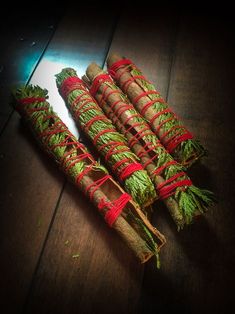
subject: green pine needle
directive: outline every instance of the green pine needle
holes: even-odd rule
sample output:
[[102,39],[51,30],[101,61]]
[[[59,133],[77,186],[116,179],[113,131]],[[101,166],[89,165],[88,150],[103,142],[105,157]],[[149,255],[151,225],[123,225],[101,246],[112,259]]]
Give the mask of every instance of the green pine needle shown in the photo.
[[158,270],[160,267],[160,259],[158,250],[158,246],[153,237],[151,233],[142,220],[138,218],[130,211],[127,213],[127,217],[129,221],[134,221],[135,224],[137,229],[144,235],[144,239],[149,250],[152,252],[156,259],[156,263]]
[[[37,102],[39,103],[28,104],[28,108],[48,108],[47,110],[33,111],[31,115],[26,117],[27,120],[35,121],[33,131],[36,137],[40,133],[46,130],[51,127],[61,119],[54,113],[54,112],[48,103]],[[43,138],[40,139],[41,143],[46,151],[51,155],[52,154],[55,160],[60,163],[64,156],[65,152],[67,152],[68,147],[66,144],[68,142],[77,142],[77,139],[68,131],[67,127],[64,127],[64,132],[58,133],[51,136],[46,140]],[[16,100],[29,97],[43,97],[47,98],[48,91],[37,86],[27,85],[29,86],[23,86],[19,88],[15,91],[14,96]],[[80,160],[69,169],[69,174],[73,181],[76,181],[77,176],[84,170],[85,164],[83,160]],[[74,149],[71,154],[67,156],[66,160],[71,157],[75,156],[79,153]],[[67,167],[74,161],[69,160],[65,162]],[[67,139],[65,145],[54,147],[55,145],[63,143]],[[44,118],[51,114],[54,118],[46,119]],[[70,149],[77,147],[75,145],[69,145]],[[101,167],[98,163],[93,167]]]
[[[59,117],[55,114],[50,106],[48,102],[38,102],[36,103],[28,104],[28,109],[42,108],[46,108],[45,110],[33,111],[26,116],[25,119],[33,125],[32,130],[39,142],[48,153],[53,156],[56,162],[60,164],[64,157],[64,154],[69,152],[68,149],[71,149],[71,153],[67,155],[65,162],[67,167],[75,160],[68,160],[72,157],[76,156],[81,153],[75,150],[76,144],[65,145],[68,142],[77,142],[76,139],[68,130],[65,126],[63,132],[49,136],[46,141],[43,137],[37,137],[44,131],[46,131],[56,123],[61,121]],[[157,244],[155,243],[150,231],[146,228],[143,222],[132,213],[132,223],[139,226],[140,235],[146,242],[146,247],[152,251],[158,260],[157,264],[159,267],[159,258],[157,250]],[[29,86],[23,86],[19,88],[13,93],[16,100],[29,97],[42,97],[47,98],[47,90],[43,90],[38,86],[27,85]],[[87,166],[83,160],[80,160],[70,167],[69,176],[75,182],[77,181],[77,177],[84,169]],[[105,173],[109,173],[98,161],[92,166],[94,171],[101,170]],[[80,253],[74,253],[71,258],[76,259],[80,257]],[[65,240],[64,245],[68,246],[71,241]],[[48,115],[53,117],[49,119],[45,119]],[[84,152],[88,152],[87,151],[84,147]],[[60,146],[55,147],[58,143]],[[15,102],[14,105],[18,105]],[[131,184],[130,180],[129,184]]]
[[[207,153],[206,151],[197,139],[188,139],[188,140],[181,142],[175,149],[172,153],[175,159],[185,166],[189,166],[198,159]],[[163,133],[168,131],[173,127],[178,125],[182,125],[181,121],[177,119],[174,119],[163,124],[162,129]],[[142,79],[138,79],[137,81],[141,88],[145,91],[152,90],[156,90],[154,85]],[[168,107],[167,103],[157,102],[152,105],[153,110],[154,108],[158,112],[162,111]],[[172,113],[166,113],[161,115],[157,118],[158,124],[165,120],[172,117]],[[142,75],[142,72],[135,68],[130,71],[131,76]],[[161,98],[160,94],[151,94],[147,96],[152,100],[159,98]],[[175,130],[173,129],[168,135],[169,138],[174,134]],[[184,131],[182,128],[181,132],[184,133]],[[179,128],[176,132],[180,132]]]
[[[145,170],[139,170],[131,174],[128,178],[124,180],[124,186],[126,190],[140,206],[142,206],[151,203],[156,197],[156,192],[154,186]],[[120,152],[127,147],[127,142],[124,136],[115,130],[113,132],[105,133],[98,138],[97,143],[98,151],[100,146],[113,142],[117,142],[124,143],[115,148],[116,153],[111,155],[107,162],[111,168],[115,164],[120,161],[126,158],[134,162],[139,160],[138,159],[135,154],[130,151],[124,152]],[[97,108],[89,110],[83,113],[81,113],[77,119],[80,125],[83,126],[93,118],[97,116],[102,116],[104,114],[97,104],[92,101],[83,106],[84,109],[91,107],[97,107]],[[87,131],[89,137],[92,141],[96,135],[102,130],[113,129],[114,127],[111,121],[109,119],[102,121],[95,121]],[[76,71],[70,68],[66,68],[68,69],[63,69],[60,73],[56,75],[56,81],[59,89],[64,80],[69,77],[73,76],[77,76]],[[79,95],[83,94],[84,91],[76,89],[71,92],[68,96],[67,104],[70,109],[70,105]],[[104,158],[111,146],[107,146],[99,153],[102,153]]]
[[[183,215],[184,221],[188,224],[192,222],[193,218],[197,212],[205,212],[208,206],[213,203],[213,193],[205,190],[200,189],[194,186],[184,186],[176,189],[176,194],[169,198],[176,200],[179,205],[179,212]],[[142,133],[142,140],[147,143],[152,143],[156,148],[151,150],[159,157],[154,160],[156,167],[153,172],[168,162],[173,161],[173,157],[169,154],[163,146],[157,146],[159,140],[155,134],[143,135],[146,133]],[[167,180],[176,174],[185,170],[184,166],[177,163],[165,168],[161,175],[164,180]],[[198,148],[199,142],[195,140],[189,140],[182,143],[186,154],[186,160],[192,155],[193,150]],[[137,127],[144,129],[146,125],[146,119],[140,116],[134,117],[133,115],[137,113],[136,109],[127,109],[126,112],[129,116],[133,116],[132,121],[133,124],[140,122],[144,124]],[[125,94],[121,93],[120,96],[123,102],[128,104],[129,100]],[[115,85],[108,82],[104,83],[112,89],[120,89]],[[154,86],[142,81],[146,89],[154,89]],[[189,179],[185,172],[185,176],[176,179],[176,181],[187,179]],[[141,73],[134,69],[132,72],[133,75],[138,75]],[[166,114],[165,117],[161,117],[161,121],[171,116],[170,114]],[[158,104],[165,108],[167,104]],[[177,226],[180,230],[182,228],[182,224]],[[154,183],[154,176],[150,175],[150,176]],[[172,127],[169,124],[168,127]]]

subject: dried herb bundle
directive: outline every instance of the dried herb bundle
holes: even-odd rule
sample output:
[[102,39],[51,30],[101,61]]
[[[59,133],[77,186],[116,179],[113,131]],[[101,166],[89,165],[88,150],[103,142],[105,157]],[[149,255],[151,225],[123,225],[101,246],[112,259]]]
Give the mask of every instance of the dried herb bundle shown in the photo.
[[14,106],[30,127],[41,146],[59,166],[73,183],[86,194],[95,205],[103,216],[108,224],[116,230],[142,262],[147,261],[151,256],[156,256],[159,266],[158,253],[161,247],[165,242],[165,238],[157,229],[152,226],[143,214],[138,205],[133,202],[128,194],[124,192],[120,186],[115,182],[104,167],[94,160],[83,144],[78,142],[58,116],[55,114],[47,101],[47,91],[42,89],[38,86],[28,86],[19,88],[14,94],[15,99]]
[[159,92],[155,89],[154,85],[147,80],[133,62],[127,59],[124,59],[117,55],[112,54],[108,57],[107,61],[109,72],[117,84],[129,98],[134,106],[149,123],[152,129],[158,137],[169,153],[171,153],[175,160],[184,165],[189,166],[206,153],[203,147],[183,125],[179,119],[169,107],[165,100],[161,96]]
[[213,194],[209,191],[200,189],[194,186],[192,182],[185,172],[183,166],[177,163],[162,145],[157,137],[152,131],[146,121],[135,109],[128,99],[114,83],[112,79],[105,73],[94,63],[88,67],[86,72],[87,76],[83,78],[90,87],[90,92],[96,99],[100,106],[106,114],[112,121],[120,132],[127,137],[129,146],[139,158],[143,166],[148,172],[155,186],[159,198],[163,200],[172,216],[179,230],[185,224],[191,223],[194,216],[204,212],[213,199]]
[[61,73],[56,75],[56,82],[62,96],[63,97],[75,120],[90,139],[96,147],[99,152],[115,174],[126,190],[141,207],[146,207],[153,203],[156,198],[156,194],[155,189],[147,173],[139,162],[136,156],[127,145],[125,137],[117,131],[113,124],[105,115],[94,99],[90,95],[83,82],[78,78],[75,70],[68,68],[62,70]]

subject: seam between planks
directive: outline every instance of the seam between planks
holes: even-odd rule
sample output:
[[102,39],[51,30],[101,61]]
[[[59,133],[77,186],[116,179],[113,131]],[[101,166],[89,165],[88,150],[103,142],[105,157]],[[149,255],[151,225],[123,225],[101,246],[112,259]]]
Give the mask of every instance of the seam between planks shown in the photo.
[[168,83],[166,91],[166,101],[168,101],[169,92],[172,84],[172,74],[175,62],[176,54],[177,45],[179,32],[180,30],[180,17],[177,17],[177,21],[174,23],[176,24],[174,36],[172,45],[171,50],[171,58],[169,67],[168,72]]
[[[171,84],[172,78],[171,80],[172,75],[172,71],[174,66],[176,53],[176,48],[178,40],[179,28],[180,22],[179,24],[180,19],[178,17],[175,23],[175,31],[172,38],[171,53],[171,54],[168,71],[168,82],[166,90],[166,95],[165,97],[167,102]],[[146,267],[148,267],[149,266],[145,264],[143,268],[142,281],[141,293],[139,298],[138,305],[138,310],[137,314],[141,314],[143,311],[143,309],[144,303],[147,302],[142,300],[145,298],[144,293],[145,295],[143,284],[145,279],[144,279],[146,275]]]
[[112,44],[113,40],[117,27],[119,23],[120,15],[122,14],[118,13],[119,14],[115,17],[113,25],[111,29],[110,35],[108,40],[107,47],[105,54],[103,63],[102,64],[101,68],[104,69],[106,60],[107,60],[108,55],[110,51],[110,48]]
[[[34,283],[35,282],[37,273],[40,267],[41,262],[47,243],[54,223],[61,199],[67,183],[67,180],[65,179],[56,204],[50,224],[44,241],[43,244],[39,257],[32,276],[31,282],[28,289],[28,293],[22,308],[21,314],[25,313],[27,311],[27,307],[30,300],[31,295]],[[104,67],[105,63],[113,38],[118,22],[119,18],[119,14],[114,20],[111,30],[109,38],[107,42],[107,48],[104,54],[104,60],[102,64],[102,68]],[[36,69],[38,65],[43,57],[48,46],[54,35],[55,31],[54,31],[40,57],[37,63],[37,64],[31,74],[29,79],[27,80],[27,84],[28,84]],[[11,116],[14,111],[14,109],[11,114]]]
[[[52,39],[53,38],[58,25],[60,22],[62,18],[62,16],[60,16],[57,23],[48,39],[42,52],[34,68],[26,81],[26,85],[28,85],[31,79],[43,57]],[[13,114],[15,110],[13,109],[12,109],[8,116],[7,120],[6,121],[3,125],[1,129],[0,130],[0,137],[2,136],[10,121]]]
[[28,302],[29,302],[33,286],[36,279],[36,275],[40,266],[43,255],[47,244],[54,221],[58,210],[63,193],[67,183],[67,181],[65,178],[61,190],[55,206],[51,220],[49,225],[48,230],[43,243],[41,251],[39,255],[38,260],[33,273],[30,285],[29,284],[28,292],[26,296],[25,301],[23,305],[21,313],[23,314],[27,309]]

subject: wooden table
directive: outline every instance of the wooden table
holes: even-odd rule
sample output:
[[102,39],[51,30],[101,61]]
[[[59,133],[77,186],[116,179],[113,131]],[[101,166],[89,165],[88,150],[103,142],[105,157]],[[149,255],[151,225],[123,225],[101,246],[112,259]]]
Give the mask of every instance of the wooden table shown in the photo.
[[[45,12],[45,16],[21,18],[6,31],[3,24],[4,45],[1,49],[0,72],[1,101],[0,116],[0,166],[1,170],[0,209],[1,294],[3,313],[171,313],[177,309],[182,313],[232,313],[235,272],[234,227],[235,215],[232,199],[235,194],[233,180],[234,134],[234,39],[229,20],[223,20],[217,17],[169,13],[151,14],[149,8],[142,8],[141,15],[131,14],[131,10],[123,10],[106,12],[102,9],[91,10],[88,17],[83,10],[69,10],[65,13],[51,14]],[[199,186],[213,190],[219,202],[205,216],[181,232],[177,232],[164,206],[156,202],[153,223],[166,235],[167,243],[161,254],[161,269],[157,270],[153,260],[142,266],[117,235],[108,227],[87,199],[66,180],[53,163],[40,150],[28,130],[21,122],[17,113],[10,109],[8,95],[13,84],[30,82],[49,89],[50,102],[72,132],[79,136],[78,131],[56,89],[54,75],[66,66],[74,67],[81,77],[90,62],[94,61],[103,67],[109,51],[117,52],[132,59],[154,83],[188,128],[198,137],[208,150],[208,156],[189,170],[192,180]]]

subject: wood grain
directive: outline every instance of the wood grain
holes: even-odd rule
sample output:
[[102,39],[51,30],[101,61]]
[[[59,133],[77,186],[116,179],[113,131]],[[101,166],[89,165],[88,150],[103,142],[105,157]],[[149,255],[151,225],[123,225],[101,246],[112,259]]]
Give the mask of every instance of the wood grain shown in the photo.
[[1,273],[1,306],[6,313],[18,313],[21,309],[29,289],[31,280],[51,222],[57,201],[59,197],[64,179],[58,172],[52,164],[50,164],[35,144],[25,127],[21,125],[17,114],[9,115],[12,110],[9,104],[9,95],[13,84],[26,83],[53,32],[58,16],[45,14],[45,19],[35,15],[30,17],[20,11],[10,14],[5,11],[0,23],[2,43],[0,54],[0,80],[1,94],[0,127],[2,131],[0,139],[0,171],[1,175],[0,190],[0,225]]
[[[42,313],[46,312],[55,313],[91,313],[98,312],[111,313],[126,312],[128,308],[133,312],[136,308],[136,302],[139,298],[141,281],[140,280],[142,267],[130,251],[115,233],[106,225],[101,217],[97,214],[97,210],[91,206],[87,199],[80,194],[74,187],[68,185],[65,190],[43,255],[34,281],[33,290],[28,303],[26,313]],[[72,256],[79,254],[77,258]]]
[[19,117],[15,112],[8,125],[0,139],[0,170],[1,174],[0,191],[0,206],[1,210],[0,229],[1,265],[1,284],[2,288],[1,299],[1,304],[5,309],[7,305],[9,313],[17,313],[21,309],[27,294],[34,271],[47,234],[48,230],[63,183],[63,175],[59,173],[55,166],[44,156],[30,135],[28,130],[20,124]]
[[[37,270],[25,309],[26,313],[56,312],[61,313],[89,313],[100,312],[105,313],[136,312],[140,293],[143,267],[112,229],[107,226],[98,214],[96,209],[71,185],[66,185],[52,228]],[[66,122],[72,131],[76,131],[76,127],[70,122],[71,118],[66,112],[66,107],[59,97],[52,82],[42,82],[42,74],[45,70],[46,61],[56,62],[56,65],[46,68],[48,72],[60,71],[59,67],[66,65],[77,69],[80,76],[92,60],[102,65],[105,59],[109,41],[113,28],[114,16],[101,11],[88,14],[93,23],[91,25],[84,14],[68,15],[61,24],[33,76],[32,83],[40,82],[50,87],[51,102],[56,105],[56,110]],[[78,258],[72,256],[78,254]]]
[[45,49],[48,42],[53,34],[61,14],[60,10],[55,11],[46,10],[43,15],[29,9],[22,9],[14,10],[10,9],[6,10],[1,18],[0,25],[1,46],[0,55],[0,87],[1,91],[0,122],[0,131],[8,119],[10,113],[12,110],[9,105],[9,99],[12,88],[19,84],[23,84],[27,82]]
[[174,50],[178,23],[178,17],[173,15],[164,15],[160,14],[156,19],[156,15],[147,8],[143,6],[141,9],[141,14],[133,14],[132,10],[126,10],[119,21],[117,29],[115,31],[113,40],[111,45],[109,51],[131,59],[147,74],[149,79],[158,86],[160,92],[165,96],[167,93],[172,59],[174,54]]
[[[168,97],[168,102],[175,112],[180,115],[186,125],[202,142],[209,151],[209,156],[193,167],[189,172],[194,182],[201,187],[212,189],[216,193],[218,200],[218,204],[209,210],[205,217],[179,234],[175,232],[168,236],[168,245],[160,274],[160,280],[153,267],[147,267],[143,289],[143,308],[147,309],[149,313],[155,313],[158,309],[162,314],[177,310],[188,313],[227,313],[228,309],[232,312],[232,291],[234,276],[234,252],[233,248],[234,234],[234,210],[231,202],[234,192],[231,181],[231,169],[233,169],[234,141],[230,136],[234,133],[232,93],[231,85],[234,75],[234,69],[232,59],[234,52],[234,47],[231,41],[232,34],[228,23],[208,16],[182,16],[180,25],[171,73]],[[155,284],[157,280],[159,284],[157,288]]]
[[90,62],[94,61],[102,65],[108,49],[131,58],[155,84],[177,114],[181,116],[187,127],[199,138],[209,151],[209,156],[188,171],[196,185],[215,190],[219,202],[202,218],[178,234],[165,208],[160,202],[156,203],[153,221],[166,236],[168,242],[161,254],[161,270],[157,270],[153,260],[146,265],[143,278],[143,268],[116,234],[109,229],[93,207],[72,185],[66,184],[63,194],[60,194],[63,183],[63,177],[56,168],[40,151],[24,127],[20,126],[18,116],[13,115],[0,140],[1,194],[0,198],[1,214],[0,233],[2,258],[1,279],[4,292],[1,296],[9,311],[18,314],[28,294],[22,313],[168,313],[178,310],[182,313],[233,313],[234,259],[234,208],[233,204],[234,186],[233,182],[234,126],[233,84],[234,78],[234,50],[232,28],[229,21],[197,15],[180,17],[172,10],[170,14],[159,11],[156,17],[148,8],[141,8],[141,14],[133,14],[133,10],[126,9],[118,22],[110,48],[110,39],[117,19],[109,12],[90,10],[89,19],[83,11],[71,13],[62,21],[33,76],[31,82],[39,84],[49,89],[51,103],[73,132],[79,134],[57,92],[53,76],[64,66],[75,67],[81,76]]
[[[159,15],[158,18],[154,18],[154,14],[143,8],[142,14],[134,18],[127,12],[124,19],[120,21],[111,46],[109,51],[116,52],[131,59],[157,87],[163,97],[167,97],[171,73],[172,63],[174,59],[174,55],[178,29],[178,15]],[[174,268],[175,259],[180,258],[182,249],[180,244],[177,239],[178,235],[175,226],[172,222],[165,206],[161,202],[157,202],[154,206],[155,211],[152,220],[159,228],[165,232],[167,240],[166,250],[163,250],[161,256],[161,269],[157,272],[155,264],[151,262],[146,265],[140,303],[139,312],[143,313],[152,309],[157,313],[159,304],[165,300],[164,294],[170,292],[170,285],[168,288],[168,283]]]

